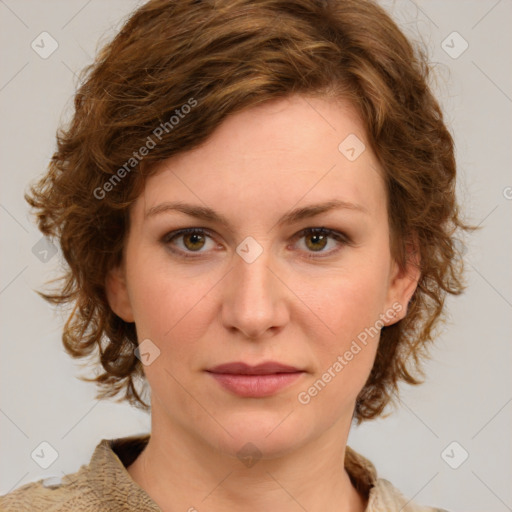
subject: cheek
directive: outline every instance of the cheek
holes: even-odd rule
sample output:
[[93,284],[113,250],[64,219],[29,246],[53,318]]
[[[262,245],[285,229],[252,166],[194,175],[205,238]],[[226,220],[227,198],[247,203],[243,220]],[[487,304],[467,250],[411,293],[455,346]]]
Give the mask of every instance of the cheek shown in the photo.
[[185,276],[175,269],[170,273],[168,265],[155,263],[151,264],[143,264],[140,260],[134,259],[128,268],[130,287],[129,292],[139,340],[150,338],[162,351],[162,355],[166,356],[169,351],[163,352],[172,345],[173,356],[177,352],[185,352],[192,349],[195,340],[199,339],[206,326],[212,321],[209,315],[210,307],[209,293],[216,283],[214,279],[205,275],[195,278],[189,274]]
[[310,399],[315,401],[319,405],[332,399],[331,404],[338,403],[340,407],[345,407],[354,400],[366,381],[373,365],[380,337],[381,320],[387,292],[387,267],[388,261],[384,258],[365,258],[357,257],[332,274],[303,284],[301,290],[306,298],[304,302],[310,307],[310,313],[300,321],[309,339],[314,340],[313,353],[316,361],[314,377],[306,389],[302,389]]
[[326,326],[325,330],[337,339],[346,341],[357,335],[366,328],[374,325],[379,316],[383,311],[387,294],[387,279],[386,264],[381,262],[377,264],[363,262],[358,265],[347,266],[345,270],[341,268],[338,272],[323,276],[319,279],[296,285],[302,289],[304,301],[310,308],[312,312],[310,316],[312,322],[316,319]]
[[[323,294],[309,297],[315,304],[314,310],[318,315],[309,314],[309,325],[303,324],[303,328],[308,331],[308,337],[314,341],[312,349],[315,362],[314,373],[297,394],[296,401],[310,414],[323,416],[326,423],[331,423],[352,409],[354,402],[367,380],[373,365],[380,337],[380,326],[377,322],[382,306],[382,292],[375,284],[375,276],[355,279],[349,277],[332,281]],[[329,329],[321,329],[324,335],[315,334],[318,324],[317,315]]]

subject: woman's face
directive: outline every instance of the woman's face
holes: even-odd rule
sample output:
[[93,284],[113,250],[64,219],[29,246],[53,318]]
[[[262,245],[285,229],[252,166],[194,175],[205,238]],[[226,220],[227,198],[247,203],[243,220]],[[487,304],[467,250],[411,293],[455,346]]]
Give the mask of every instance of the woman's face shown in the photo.
[[[144,191],[133,206],[123,265],[108,278],[108,297],[113,310],[126,321],[135,322],[147,379],[151,388],[153,418],[159,418],[157,427],[234,455],[250,442],[265,456],[273,457],[307,444],[325,435],[338,439],[348,433],[357,395],[366,382],[376,354],[380,328],[402,319],[417,282],[400,271],[391,257],[385,186],[375,157],[369,148],[362,124],[348,103],[293,96],[231,115],[203,146],[158,164],[157,172],[148,179]],[[214,374],[210,370],[223,363],[242,362],[251,366],[273,361],[301,370],[283,377]],[[194,227],[195,233],[177,233]],[[326,228],[319,232],[309,228]]]

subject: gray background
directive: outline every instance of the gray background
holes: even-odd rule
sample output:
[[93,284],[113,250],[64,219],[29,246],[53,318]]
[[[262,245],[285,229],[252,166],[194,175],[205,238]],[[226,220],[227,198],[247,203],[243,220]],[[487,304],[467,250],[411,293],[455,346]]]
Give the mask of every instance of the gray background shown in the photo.
[[[511,356],[511,224],[512,218],[511,133],[512,81],[510,60],[512,0],[452,0],[422,1],[404,0],[383,2],[408,36],[425,41],[435,68],[435,90],[442,103],[457,146],[460,200],[469,220],[484,229],[468,238],[466,255],[469,288],[465,295],[448,301],[449,323],[440,335],[427,370],[427,383],[420,387],[403,389],[403,406],[390,417],[365,424],[351,432],[349,444],[374,462],[381,477],[387,478],[409,498],[423,504],[440,506],[455,511],[512,511],[510,424],[512,415]],[[149,416],[125,405],[94,400],[95,386],[75,379],[83,370],[63,352],[60,339],[64,318],[33,292],[58,272],[60,255],[51,253],[31,220],[22,195],[28,184],[44,171],[55,147],[55,129],[71,114],[73,93],[78,83],[75,73],[91,61],[100,41],[110,38],[120,27],[127,14],[142,2],[85,0],[0,0],[1,73],[0,78],[1,132],[1,172],[0,205],[1,247],[0,285],[1,373],[0,422],[2,449],[0,460],[0,494],[37,479],[73,472],[88,461],[99,439],[149,432]],[[56,51],[44,60],[30,45],[45,30],[59,43]],[[45,470],[30,457],[44,440],[54,447],[59,457]]]

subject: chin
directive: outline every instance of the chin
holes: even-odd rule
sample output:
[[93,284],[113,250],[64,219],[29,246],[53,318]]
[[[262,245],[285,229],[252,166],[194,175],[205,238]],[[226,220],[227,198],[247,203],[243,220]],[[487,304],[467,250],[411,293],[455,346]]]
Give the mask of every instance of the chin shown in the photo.
[[[232,456],[240,459],[246,456],[267,459],[273,459],[281,457],[307,443],[308,439],[314,432],[309,432],[303,418],[299,418],[296,410],[290,414],[290,410],[278,413],[259,410],[261,411],[245,412],[220,422],[229,433],[222,429],[217,429],[223,433],[212,442],[219,450]],[[208,438],[212,432],[210,429]]]

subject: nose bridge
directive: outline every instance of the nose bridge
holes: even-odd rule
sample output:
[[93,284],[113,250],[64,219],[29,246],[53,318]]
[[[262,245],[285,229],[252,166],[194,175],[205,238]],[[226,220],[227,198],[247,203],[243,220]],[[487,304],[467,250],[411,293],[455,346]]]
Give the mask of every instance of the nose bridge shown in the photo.
[[227,328],[236,328],[249,337],[254,338],[261,336],[270,328],[280,326],[285,320],[283,314],[284,306],[281,295],[282,291],[274,275],[269,269],[272,265],[272,255],[269,247],[264,248],[261,244],[256,245],[254,239],[239,245],[234,256],[234,267],[230,275],[230,282],[226,289],[223,306],[223,320]]

